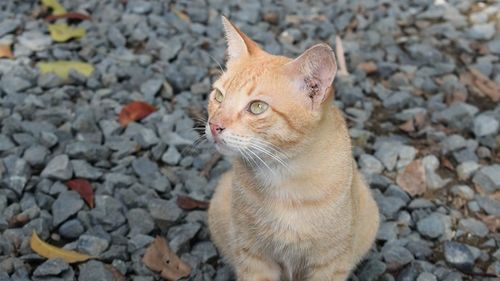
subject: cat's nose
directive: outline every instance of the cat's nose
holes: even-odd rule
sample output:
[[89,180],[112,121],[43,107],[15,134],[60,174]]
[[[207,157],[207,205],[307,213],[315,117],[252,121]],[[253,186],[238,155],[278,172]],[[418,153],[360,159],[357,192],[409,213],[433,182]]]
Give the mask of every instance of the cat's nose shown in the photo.
[[216,136],[222,132],[225,128],[220,125],[220,124],[209,122],[210,129],[213,136]]

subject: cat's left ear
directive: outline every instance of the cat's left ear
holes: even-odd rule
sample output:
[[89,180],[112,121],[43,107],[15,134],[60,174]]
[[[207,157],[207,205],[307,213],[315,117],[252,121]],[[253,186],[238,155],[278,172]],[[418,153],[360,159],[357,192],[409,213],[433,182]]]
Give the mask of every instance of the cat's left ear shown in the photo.
[[331,87],[337,71],[337,65],[334,52],[327,44],[317,44],[304,52],[304,53],[294,60],[285,65],[285,72],[291,79],[294,87],[296,87],[298,91],[303,92],[307,95],[306,98],[310,99],[313,109],[316,109],[328,98]]
[[231,23],[225,16],[222,16],[222,22],[224,27],[225,35],[227,40],[229,61],[237,59],[242,57],[248,55],[254,54],[260,50],[259,46],[252,40]]

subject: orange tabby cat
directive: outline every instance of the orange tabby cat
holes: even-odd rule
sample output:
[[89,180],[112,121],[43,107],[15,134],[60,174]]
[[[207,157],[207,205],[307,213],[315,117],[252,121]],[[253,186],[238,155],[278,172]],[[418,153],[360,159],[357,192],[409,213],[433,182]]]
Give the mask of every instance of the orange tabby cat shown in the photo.
[[208,106],[209,116],[206,133],[219,151],[232,159],[233,169],[223,175],[217,187],[209,208],[209,226],[214,243],[235,269],[238,280],[263,281],[295,280],[299,281],[346,280],[350,272],[371,247],[379,225],[378,209],[353,160],[347,127],[340,111],[331,107],[332,84],[337,68],[333,50],[325,44],[314,45],[295,60],[268,54],[223,17],[228,46],[228,70],[214,83]]

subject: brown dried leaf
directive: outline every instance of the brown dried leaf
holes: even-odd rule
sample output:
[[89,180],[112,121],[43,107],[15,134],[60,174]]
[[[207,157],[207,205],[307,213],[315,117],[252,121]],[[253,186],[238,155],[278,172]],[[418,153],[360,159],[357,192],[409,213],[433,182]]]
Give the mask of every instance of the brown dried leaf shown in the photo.
[[191,269],[189,265],[182,261],[169,247],[166,241],[163,237],[157,236],[155,240],[148,246],[142,260],[145,265],[149,268],[154,271],[160,272],[161,277],[166,280],[175,281],[183,277],[187,276],[191,273]]
[[420,160],[415,160],[408,164],[402,172],[398,174],[396,180],[397,184],[401,186],[406,192],[412,196],[424,194],[427,188],[426,183],[426,177],[424,168]]
[[79,193],[82,198],[86,201],[90,208],[94,208],[94,195],[92,187],[89,181],[84,179],[74,179],[66,182],[66,185],[71,189]]
[[441,162],[443,166],[451,171],[455,171],[455,167],[454,166],[449,159],[445,157],[441,157]]
[[67,13],[55,15],[51,15],[47,17],[46,18],[47,21],[55,21],[63,18],[77,20],[89,20],[91,19],[90,16],[77,12],[67,12]]
[[336,38],[336,52],[338,64],[338,75],[344,76],[348,76],[350,74],[349,73],[347,69],[347,65],[346,63],[344,50],[341,38],[337,35]]
[[470,67],[469,69],[471,76],[472,84],[481,91],[481,93],[487,96],[495,102],[500,101],[500,85],[495,82],[491,80],[486,76],[481,73],[481,72],[474,68]]
[[357,67],[364,71],[366,74],[370,74],[376,72],[378,69],[377,65],[373,62],[367,62],[363,63],[360,63]]
[[477,214],[480,219],[485,223],[488,228],[492,233],[497,233],[499,230],[500,232],[500,216],[489,215],[485,215]]
[[178,196],[177,201],[177,205],[181,208],[187,210],[200,209],[204,209],[202,210],[208,209],[209,205],[209,201],[204,201],[198,200],[188,196]]
[[9,45],[4,44],[0,44],[0,58],[14,58],[14,56],[11,49],[11,46]]
[[408,133],[416,131],[415,130],[415,128],[413,119],[410,119],[398,127],[400,128],[400,129]]
[[119,122],[122,126],[126,126],[129,123],[135,121],[140,120],[146,117],[157,109],[155,107],[145,102],[139,101],[134,101],[124,106],[119,115]]

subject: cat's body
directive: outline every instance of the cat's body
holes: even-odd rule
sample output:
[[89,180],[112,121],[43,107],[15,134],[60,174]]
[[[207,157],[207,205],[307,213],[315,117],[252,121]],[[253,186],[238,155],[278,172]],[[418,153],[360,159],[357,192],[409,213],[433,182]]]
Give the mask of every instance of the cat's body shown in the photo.
[[[347,128],[340,112],[325,101],[332,95],[331,83],[336,70],[335,60],[327,54],[331,51],[325,44],[311,49],[294,61],[283,57],[272,56],[262,51],[243,34],[226,21],[225,25],[228,35],[230,59],[228,70],[214,85],[224,99],[220,102],[211,101],[209,105],[210,124],[208,133],[222,152],[233,156],[233,169],[222,176],[211,202],[209,213],[209,225],[213,240],[222,254],[234,268],[239,280],[258,281],[292,280],[296,281],[345,280],[352,269],[370,249],[377,231],[379,220],[377,207],[353,160]],[[255,100],[266,102],[262,113],[245,115],[241,110],[248,102],[250,107]],[[304,92],[306,97],[296,96]]]

